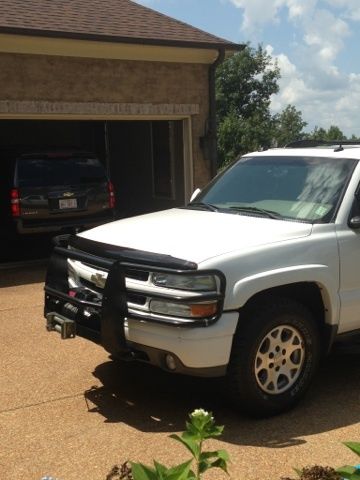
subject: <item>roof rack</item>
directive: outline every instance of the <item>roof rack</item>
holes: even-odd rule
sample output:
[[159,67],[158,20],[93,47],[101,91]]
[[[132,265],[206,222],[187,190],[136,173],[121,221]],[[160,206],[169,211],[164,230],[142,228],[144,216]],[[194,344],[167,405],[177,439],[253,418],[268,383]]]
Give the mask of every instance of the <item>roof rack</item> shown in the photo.
[[349,140],[333,140],[329,141],[321,140],[303,139],[305,140],[299,140],[288,143],[284,148],[308,148],[320,146],[328,146],[335,147],[333,146],[354,145],[360,145],[360,140],[353,141]]

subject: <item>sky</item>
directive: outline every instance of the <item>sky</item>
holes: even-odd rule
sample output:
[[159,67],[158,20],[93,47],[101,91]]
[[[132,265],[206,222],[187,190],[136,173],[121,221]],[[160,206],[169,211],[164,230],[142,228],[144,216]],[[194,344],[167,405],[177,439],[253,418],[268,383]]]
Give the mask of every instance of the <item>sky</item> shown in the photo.
[[139,3],[218,36],[237,43],[249,43],[255,47],[260,43],[278,64],[281,74],[279,93],[272,98],[271,108],[273,113],[279,112],[289,104],[293,105],[302,112],[303,120],[309,123],[305,130],[310,131],[316,126],[326,128],[336,124],[348,136],[354,134],[360,137],[360,0],[134,0]]

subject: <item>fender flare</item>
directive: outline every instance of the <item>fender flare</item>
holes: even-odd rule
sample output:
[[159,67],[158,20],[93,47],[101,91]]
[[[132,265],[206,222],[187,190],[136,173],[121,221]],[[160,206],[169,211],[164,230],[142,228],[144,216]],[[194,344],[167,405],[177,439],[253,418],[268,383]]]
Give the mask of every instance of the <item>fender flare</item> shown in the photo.
[[315,283],[319,287],[325,308],[325,323],[332,325],[337,325],[339,321],[340,307],[340,299],[338,293],[338,278],[332,278],[334,277],[330,272],[328,266],[321,264],[312,264],[308,265],[302,265],[290,266],[263,272],[246,277],[241,279],[234,284],[232,293],[234,305],[239,309],[241,308],[255,295],[269,289],[297,283]]

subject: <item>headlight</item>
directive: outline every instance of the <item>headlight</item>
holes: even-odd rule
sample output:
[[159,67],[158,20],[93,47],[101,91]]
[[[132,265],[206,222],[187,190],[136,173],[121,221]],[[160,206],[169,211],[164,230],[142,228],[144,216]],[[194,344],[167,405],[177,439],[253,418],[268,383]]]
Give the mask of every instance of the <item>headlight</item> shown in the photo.
[[163,287],[168,288],[184,290],[210,292],[218,291],[218,287],[216,277],[212,275],[182,275],[162,273],[154,273],[152,279],[154,285]]

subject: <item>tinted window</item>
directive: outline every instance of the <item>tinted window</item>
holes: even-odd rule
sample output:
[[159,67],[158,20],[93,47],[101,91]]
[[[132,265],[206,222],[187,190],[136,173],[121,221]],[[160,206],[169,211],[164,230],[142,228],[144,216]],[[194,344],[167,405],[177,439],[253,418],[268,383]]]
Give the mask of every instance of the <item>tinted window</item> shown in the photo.
[[66,185],[71,185],[97,183],[106,181],[106,177],[104,169],[100,162],[94,158],[63,158],[22,158],[17,160],[17,175],[19,187],[45,186]]
[[244,157],[211,184],[195,201],[208,203],[225,210],[247,207],[269,210],[285,218],[307,221],[328,221],[334,212],[354,166],[356,160],[346,159],[332,159],[312,157],[277,157]]

